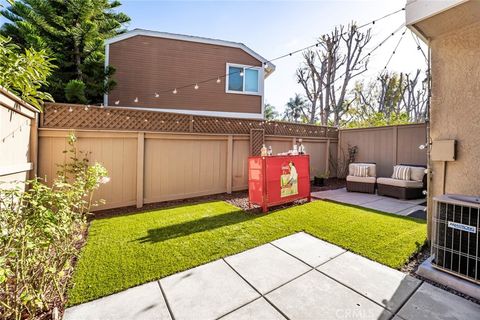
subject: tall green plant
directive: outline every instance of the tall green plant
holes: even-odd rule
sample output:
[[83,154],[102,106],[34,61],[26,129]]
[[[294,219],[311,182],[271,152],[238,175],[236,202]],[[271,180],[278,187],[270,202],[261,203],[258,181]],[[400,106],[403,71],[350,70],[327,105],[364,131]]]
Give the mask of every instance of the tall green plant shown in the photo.
[[49,58],[45,50],[26,49],[24,52],[16,45],[11,43],[11,40],[0,35],[0,85],[14,93],[41,111],[43,100],[53,101],[52,96],[48,93],[40,90],[48,84],[47,79],[51,74],[54,69],[51,58]]
[[63,303],[68,278],[72,271],[72,259],[78,252],[78,245],[82,238],[82,234],[86,227],[86,215],[90,210],[93,193],[106,178],[107,173],[104,167],[98,164],[89,165],[88,160],[76,149],[75,136],[69,137],[68,162],[60,166],[59,178],[55,179],[50,187],[36,179],[28,182],[26,191],[18,189],[0,191],[0,315],[6,319],[35,318],[38,314],[52,309],[55,303]]
[[11,37],[15,43],[25,48],[45,49],[54,57],[59,68],[55,71],[49,79],[49,90],[57,101],[65,101],[65,89],[70,80],[82,81],[85,85],[85,95],[89,102],[98,102],[102,100],[102,95],[114,86],[114,82],[111,77],[114,71],[110,68],[104,69],[104,40],[124,32],[123,25],[131,20],[123,13],[118,12],[120,1],[100,0],[19,0],[1,12],[9,22],[3,25],[0,32]]

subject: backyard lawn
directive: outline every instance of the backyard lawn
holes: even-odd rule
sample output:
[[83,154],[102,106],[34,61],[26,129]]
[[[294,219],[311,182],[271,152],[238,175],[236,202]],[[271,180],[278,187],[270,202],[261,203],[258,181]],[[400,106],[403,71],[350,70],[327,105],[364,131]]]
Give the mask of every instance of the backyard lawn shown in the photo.
[[299,231],[304,231],[334,244],[394,268],[399,268],[422,246],[426,238],[426,223],[420,220],[382,213],[371,210],[322,201],[317,201],[271,212],[267,214],[255,214],[247,213],[223,201],[216,201],[191,205],[187,205],[128,215],[94,220],[91,224],[87,244],[83,249],[73,277],[73,286],[69,291],[69,305],[77,304],[107,295],[224,257],[243,251]]

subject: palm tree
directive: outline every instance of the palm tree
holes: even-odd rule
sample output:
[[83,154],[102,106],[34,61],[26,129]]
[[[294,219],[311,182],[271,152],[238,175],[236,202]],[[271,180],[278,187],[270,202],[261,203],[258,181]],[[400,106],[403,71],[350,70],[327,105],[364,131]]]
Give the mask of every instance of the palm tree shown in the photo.
[[290,98],[288,103],[286,104],[286,108],[284,112],[283,120],[297,122],[299,122],[299,119],[303,116],[305,116],[305,108],[307,107],[307,103],[306,101],[300,94],[296,93],[294,98]]
[[276,109],[275,106],[272,105],[267,103],[265,106],[264,116],[266,120],[274,120],[278,118],[279,116],[279,114]]

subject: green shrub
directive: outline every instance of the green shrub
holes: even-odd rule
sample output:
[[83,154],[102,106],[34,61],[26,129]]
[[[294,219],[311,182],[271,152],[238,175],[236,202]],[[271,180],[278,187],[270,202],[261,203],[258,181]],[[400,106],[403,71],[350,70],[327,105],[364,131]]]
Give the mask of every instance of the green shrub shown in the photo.
[[33,318],[40,313],[52,309],[55,304],[62,304],[66,290],[67,281],[72,271],[72,259],[77,254],[86,226],[86,216],[90,211],[93,193],[101,183],[108,180],[106,169],[99,164],[89,165],[86,154],[78,151],[75,145],[75,136],[71,135],[68,140],[70,148],[65,152],[69,154],[69,161],[60,166],[58,178],[53,181],[51,188],[36,178],[26,183],[26,191],[18,189],[0,191],[0,314],[7,319]]
[[66,98],[68,102],[85,104],[86,102],[87,104],[87,99],[85,96],[85,91],[86,87],[83,81],[79,80],[70,80],[67,84],[65,88],[65,98]]

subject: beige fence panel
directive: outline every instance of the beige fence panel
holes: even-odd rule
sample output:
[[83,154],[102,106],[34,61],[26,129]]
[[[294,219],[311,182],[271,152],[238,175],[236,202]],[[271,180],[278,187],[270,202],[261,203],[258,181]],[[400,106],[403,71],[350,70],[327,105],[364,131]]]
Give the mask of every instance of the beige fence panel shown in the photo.
[[248,159],[250,146],[250,142],[248,136],[236,136],[233,141],[233,153],[232,182],[233,184],[232,189],[233,191],[244,190],[248,188]]
[[145,203],[150,203],[226,192],[227,140],[227,136],[167,136],[159,134],[147,134],[145,144],[145,189],[144,193]]
[[343,163],[349,146],[357,146],[359,150],[355,161],[375,162],[377,165],[377,176],[391,176],[393,171],[393,166],[400,163],[426,165],[427,159],[425,150],[420,150],[418,147],[426,142],[426,129],[425,124],[413,124],[411,125],[403,125],[353,129],[344,129],[339,131],[338,164]]
[[[127,206],[136,204],[136,182],[137,176],[136,172],[137,164],[137,134],[128,132],[101,132],[77,131],[75,133],[78,139],[78,149],[90,153],[89,158],[91,163],[98,162],[105,166],[108,171],[111,180],[108,184],[102,185],[95,195],[95,200],[103,199],[107,203],[98,207],[103,209]],[[58,169],[58,165],[64,163],[66,156],[61,152],[67,148],[67,138],[70,131],[64,130],[50,130],[40,129],[39,136],[39,177],[47,177],[47,183],[51,183],[55,176]]]
[[0,86],[0,188],[11,188],[19,186],[17,182],[22,182],[33,176],[36,169],[37,143],[37,125],[36,123],[37,113],[34,108],[6,90]]
[[[189,134],[118,131],[75,130],[79,150],[90,152],[89,158],[92,163],[99,162],[107,168],[111,181],[107,184],[102,186],[95,196],[96,200],[103,199],[107,202],[95,209],[104,209],[135,205],[142,207],[144,203],[151,203],[248,189],[248,158],[250,151],[250,135]],[[56,176],[57,165],[65,162],[65,154],[61,152],[67,148],[67,137],[71,130],[42,128],[39,135],[39,146],[40,150],[39,169],[40,176],[46,176],[49,183]],[[325,171],[328,161],[326,152],[327,144],[334,151],[337,140],[324,138],[303,138],[303,142],[311,156],[311,164],[312,174]],[[274,153],[283,152],[291,149],[296,137],[265,136],[267,145],[272,145]]]

